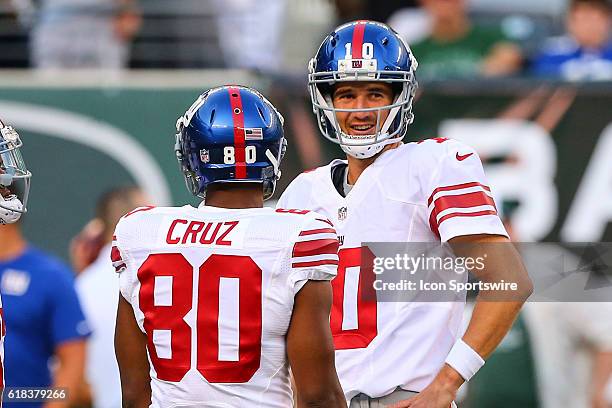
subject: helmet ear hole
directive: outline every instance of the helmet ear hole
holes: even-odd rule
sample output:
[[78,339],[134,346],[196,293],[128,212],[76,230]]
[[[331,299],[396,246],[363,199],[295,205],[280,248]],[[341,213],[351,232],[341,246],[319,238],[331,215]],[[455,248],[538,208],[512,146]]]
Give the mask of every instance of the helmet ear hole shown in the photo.
[[216,112],[216,109],[213,109],[212,108],[210,117],[209,122],[212,127],[213,124]]
[[266,119],[263,111],[261,106],[259,105],[257,105],[257,110],[262,120],[266,121]]

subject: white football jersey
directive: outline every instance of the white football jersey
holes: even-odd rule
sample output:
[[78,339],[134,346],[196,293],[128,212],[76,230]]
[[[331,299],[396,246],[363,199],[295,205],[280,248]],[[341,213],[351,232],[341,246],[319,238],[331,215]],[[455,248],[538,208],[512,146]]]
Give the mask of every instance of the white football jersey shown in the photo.
[[338,276],[332,283],[334,291],[331,325],[336,349],[336,367],[347,401],[360,392],[375,397],[387,395],[400,385],[404,390],[420,391],[431,382],[442,366],[451,348],[459,335],[463,309],[463,302],[375,302],[360,295],[362,282],[373,282],[373,276],[363,276],[360,270],[362,242],[425,242],[446,241],[457,236],[475,234],[490,234],[507,235],[499,217],[478,156],[472,148],[451,140],[437,138],[418,143],[409,143],[382,153],[361,175],[346,197],[339,194],[332,181],[332,167],[343,162],[337,159],[328,165],[300,175],[291,183],[279,200],[278,206],[307,208],[322,214],[334,222],[340,241]]
[[308,280],[331,280],[336,275],[338,239],[330,221],[313,212],[264,208],[232,210],[205,206],[199,208],[185,207],[144,207],[133,211],[122,218],[117,227],[111,256],[116,269],[120,274],[120,290],[123,297],[132,305],[138,325],[148,338],[147,348],[151,370],[152,407],[289,407],[293,405],[286,352],[286,336],[292,313],[295,295]]

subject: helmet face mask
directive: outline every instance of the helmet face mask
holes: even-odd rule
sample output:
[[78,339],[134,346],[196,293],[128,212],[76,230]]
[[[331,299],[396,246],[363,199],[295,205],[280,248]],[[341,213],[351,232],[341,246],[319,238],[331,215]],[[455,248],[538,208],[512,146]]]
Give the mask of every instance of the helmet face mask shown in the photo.
[[[412,104],[417,85],[414,73],[418,64],[405,42],[389,27],[380,23],[369,21],[358,21],[340,26],[322,42],[316,56],[309,62],[309,90],[314,112],[317,117],[317,122],[324,137],[339,145],[348,154],[357,158],[368,158],[379,152],[387,145],[401,141],[413,119]],[[334,107],[331,94],[333,86],[344,82],[382,82],[387,83],[398,89],[391,104],[369,108],[341,109]],[[351,135],[344,132],[340,126],[337,117],[337,112],[377,111],[376,131],[370,135]],[[386,120],[382,123],[381,118],[385,110],[389,112]],[[362,52],[351,52],[353,47],[360,47],[361,42]]]
[[31,173],[28,171],[19,149],[23,144],[18,134],[12,127],[4,125],[0,120],[0,224],[6,224],[15,222],[20,218],[23,213],[27,212],[27,203],[29,194]]
[[209,90],[200,96],[182,117],[178,118],[175,150],[188,190],[195,195],[205,199],[207,186],[217,183],[262,183],[264,199],[271,197],[281,173],[279,167],[287,146],[283,133],[283,117],[264,96],[252,89],[240,86],[224,86]]

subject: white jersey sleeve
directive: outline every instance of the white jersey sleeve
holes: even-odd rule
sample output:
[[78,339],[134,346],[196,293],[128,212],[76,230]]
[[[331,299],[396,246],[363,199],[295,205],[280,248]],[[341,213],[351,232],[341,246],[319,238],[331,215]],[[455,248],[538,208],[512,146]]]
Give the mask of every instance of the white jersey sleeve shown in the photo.
[[[290,283],[293,289],[294,296],[299,291],[308,280],[332,280],[337,274],[339,240],[335,231],[332,222],[313,212],[312,215],[302,227],[292,249]],[[281,208],[276,211],[283,211]]]
[[477,234],[490,234],[508,236],[498,215],[497,210],[490,187],[487,183],[480,158],[473,148],[454,140],[437,138],[427,140],[423,142],[426,146],[420,173],[420,181],[428,209],[429,223],[431,230],[444,242],[458,236]]
[[287,187],[282,194],[277,203],[276,207],[281,209],[304,208],[308,209],[312,208],[311,203],[312,191],[310,187],[310,183],[306,174],[308,173],[302,173],[295,178]]
[[119,273],[119,283],[120,293],[127,302],[132,303],[132,299],[137,293],[135,289],[138,281],[137,274],[137,266],[132,264],[131,257],[129,257],[130,245],[137,241],[134,235],[139,224],[133,220],[138,217],[130,217],[134,214],[152,209],[155,207],[140,207],[123,216],[116,226],[111,249],[111,261],[116,273]]

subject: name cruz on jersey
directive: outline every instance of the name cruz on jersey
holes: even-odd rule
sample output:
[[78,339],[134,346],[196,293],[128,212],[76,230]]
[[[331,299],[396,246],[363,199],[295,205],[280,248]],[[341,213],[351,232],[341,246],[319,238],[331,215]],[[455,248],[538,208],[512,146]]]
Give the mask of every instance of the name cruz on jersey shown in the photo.
[[331,280],[335,276],[338,262],[338,239],[330,221],[313,212],[308,211],[261,208],[228,210],[201,205],[198,209],[188,206],[177,208],[151,208],[126,215],[117,225],[111,258],[120,276],[120,293],[132,306],[139,327],[147,336],[147,349],[151,366],[152,407],[189,406],[252,407],[291,407],[292,399],[286,350],[286,336],[292,313],[295,296],[308,280]]
[[361,245],[365,242],[444,242],[456,236],[475,234],[507,235],[499,217],[478,156],[472,148],[452,140],[438,138],[416,143],[408,143],[383,152],[372,164],[367,167],[345,197],[339,193],[332,179],[332,169],[336,166],[346,166],[346,161],[334,160],[328,165],[300,175],[286,188],[277,205],[284,207],[300,206],[318,212],[334,221],[338,235],[345,237],[339,253],[338,276],[332,282],[334,296],[331,317],[331,326],[336,348],[336,367],[347,401],[361,392],[373,397],[385,396],[400,386],[407,390],[420,391],[431,382],[443,364],[452,346],[460,334],[463,304],[435,302],[375,302],[371,296],[364,296],[364,289],[372,290],[373,272],[360,269],[362,258],[367,255]]

